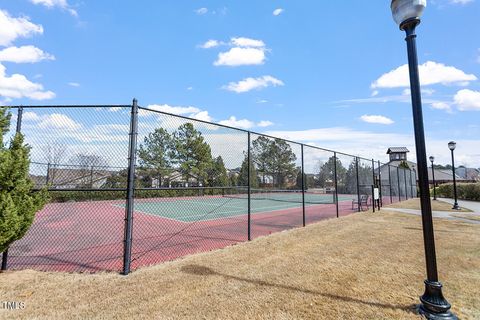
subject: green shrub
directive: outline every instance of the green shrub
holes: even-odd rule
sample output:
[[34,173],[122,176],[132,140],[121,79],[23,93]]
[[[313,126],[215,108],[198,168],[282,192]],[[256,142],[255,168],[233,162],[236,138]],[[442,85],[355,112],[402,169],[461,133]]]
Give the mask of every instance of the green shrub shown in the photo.
[[[480,183],[457,183],[457,196],[459,199],[476,201],[480,201]],[[454,190],[452,182],[447,184],[443,184],[437,187],[437,196],[441,197],[450,198],[454,198]]]
[[[122,200],[126,199],[126,191],[103,191],[100,189],[95,191],[87,191],[77,190],[73,191],[51,190],[50,195],[51,201],[52,203],[67,202],[95,201],[106,200]],[[157,190],[136,190],[133,197],[137,199],[146,198],[184,197],[193,196],[198,196],[221,195],[225,192],[226,193],[230,192],[230,189],[220,190],[222,189],[210,189],[193,189]]]

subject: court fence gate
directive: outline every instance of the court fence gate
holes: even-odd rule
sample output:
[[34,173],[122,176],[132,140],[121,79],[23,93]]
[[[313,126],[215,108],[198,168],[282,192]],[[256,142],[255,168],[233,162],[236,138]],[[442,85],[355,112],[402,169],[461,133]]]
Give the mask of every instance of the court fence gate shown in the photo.
[[[169,106],[140,107],[135,99],[131,105],[81,105],[9,106],[14,126],[7,135],[7,142],[16,133],[22,133],[31,150],[30,177],[34,183],[34,192],[46,188],[51,200],[36,216],[33,224],[25,236],[11,245],[2,255],[2,268],[76,272],[117,271],[126,275],[135,269],[199,252],[220,248],[283,230],[302,226],[325,219],[334,218],[417,197],[416,171],[378,161],[202,120],[209,118],[194,108],[180,108],[173,115]],[[380,196],[376,204],[373,198],[376,187]]]

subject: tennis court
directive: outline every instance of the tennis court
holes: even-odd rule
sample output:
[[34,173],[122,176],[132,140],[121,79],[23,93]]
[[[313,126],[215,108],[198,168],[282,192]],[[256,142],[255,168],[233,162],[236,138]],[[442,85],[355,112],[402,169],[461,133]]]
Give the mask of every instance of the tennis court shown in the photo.
[[[147,202],[135,203],[134,210],[139,213],[147,214],[188,223],[190,222],[203,221],[233,217],[246,214],[248,195],[246,192],[242,193],[233,193],[221,196],[216,196],[204,197],[200,196],[181,198],[162,198],[151,200]],[[274,211],[280,211],[295,208],[302,207],[302,194],[301,190],[253,190],[251,196],[251,214],[262,214]],[[334,195],[306,192],[305,195],[305,206],[308,207],[316,205],[334,203]],[[339,201],[349,201],[353,199],[353,196],[347,195],[339,195]]]

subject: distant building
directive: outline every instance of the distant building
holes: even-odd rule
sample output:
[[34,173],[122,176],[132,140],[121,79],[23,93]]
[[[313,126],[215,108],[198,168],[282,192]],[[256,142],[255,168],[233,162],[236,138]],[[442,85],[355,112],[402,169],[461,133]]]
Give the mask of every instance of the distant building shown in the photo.
[[[409,161],[407,155],[410,151],[405,147],[391,147],[387,149],[386,155],[388,153],[390,161],[386,164],[381,166],[381,170],[382,180],[385,180],[388,175],[388,166],[393,167],[400,167],[402,162],[406,164],[415,174],[415,178],[411,178],[418,180],[417,169],[417,165],[415,162]],[[452,170],[440,169],[434,169],[435,177],[435,181],[436,185],[453,182],[453,175]],[[469,169],[462,170],[462,166],[456,170],[456,180],[459,182],[469,182],[474,180],[471,176],[475,176],[475,172]],[[428,167],[428,173],[429,183],[433,185],[433,179],[431,167]],[[477,178],[479,177],[477,169],[472,169],[477,171]]]

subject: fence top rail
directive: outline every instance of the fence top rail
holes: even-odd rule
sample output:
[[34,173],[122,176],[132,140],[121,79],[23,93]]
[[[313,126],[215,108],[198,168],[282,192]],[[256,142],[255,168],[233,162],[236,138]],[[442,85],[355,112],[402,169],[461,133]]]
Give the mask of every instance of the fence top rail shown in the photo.
[[36,108],[40,109],[45,108],[130,108],[133,106],[131,105],[15,105],[11,106],[0,106],[0,108],[18,109],[21,108],[25,109]]
[[[319,150],[332,153],[337,155],[341,155],[350,157],[355,158],[359,160],[371,161],[376,159],[368,159],[346,153],[324,148],[307,144],[301,143],[287,139],[272,136],[264,133],[260,133],[243,129],[237,128],[230,126],[206,121],[197,119],[193,119],[185,116],[179,115],[157,110],[155,110],[140,106],[137,108],[143,110],[152,112],[183,119],[191,121],[195,121],[209,125],[221,127],[232,130],[243,132],[249,134],[253,134],[273,139],[280,139],[286,142]],[[94,108],[130,108],[133,106],[131,105],[20,105],[4,106],[0,106],[0,108],[8,108],[12,109],[25,108]]]
[[354,155],[349,154],[328,149],[308,144],[301,143],[287,139],[283,138],[275,137],[264,133],[260,133],[243,129],[237,128],[230,126],[217,123],[214,123],[203,120],[198,119],[194,119],[184,116],[166,112],[162,111],[149,109],[141,106],[137,107],[142,110],[148,111],[165,115],[183,119],[191,121],[195,121],[209,125],[221,127],[234,130],[257,135],[262,136],[269,138],[276,139],[280,139],[286,142],[298,145],[301,145],[323,151],[334,153],[351,157],[358,157]]

